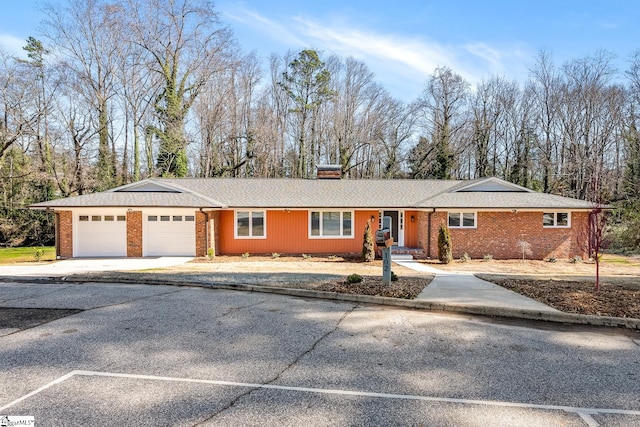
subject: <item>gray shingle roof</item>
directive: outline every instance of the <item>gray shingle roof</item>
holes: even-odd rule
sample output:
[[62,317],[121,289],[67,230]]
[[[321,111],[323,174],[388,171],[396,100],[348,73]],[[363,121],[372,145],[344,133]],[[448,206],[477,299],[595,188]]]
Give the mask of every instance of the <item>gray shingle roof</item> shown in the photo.
[[590,209],[594,206],[589,202],[550,194],[532,192],[460,192],[456,193],[445,193],[421,202],[418,207],[433,208],[485,209],[489,208],[500,209]]
[[222,205],[213,203],[209,200],[200,196],[188,193],[152,193],[130,192],[102,192],[37,203],[30,206],[34,208],[61,207],[91,207],[95,206],[108,207],[171,207],[175,206],[186,207],[205,207],[212,208],[223,207]]
[[456,184],[456,181],[386,180],[348,180],[268,179],[168,179],[163,181],[179,185],[190,190],[222,201],[230,207],[263,207],[286,208],[327,207],[387,208],[398,208],[410,206],[425,198],[432,197]]
[[[124,206],[139,207],[153,207],[254,208],[356,208],[374,209],[401,208],[513,209],[591,209],[591,203],[559,196],[528,191],[510,191],[456,192],[457,189],[467,188],[469,183],[482,181],[428,180],[367,180],[265,179],[213,178],[186,178],[182,179],[149,179],[138,185],[128,185],[104,192],[33,204],[33,208],[60,207]],[[167,184],[173,192],[156,192],[148,190]],[[492,188],[502,181],[492,178],[489,183]],[[511,190],[512,186],[506,185],[504,189]]]

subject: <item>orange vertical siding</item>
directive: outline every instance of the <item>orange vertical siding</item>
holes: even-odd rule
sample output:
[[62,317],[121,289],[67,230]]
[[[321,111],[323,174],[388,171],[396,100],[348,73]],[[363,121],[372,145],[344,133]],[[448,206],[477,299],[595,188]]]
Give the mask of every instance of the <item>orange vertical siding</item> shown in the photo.
[[[279,210],[268,210],[266,214],[266,238],[236,239],[234,235],[234,211],[220,211],[220,221],[216,231],[220,237],[220,254],[239,254],[247,252],[257,254],[283,253],[281,254],[321,253],[325,254],[360,253],[362,249],[364,229],[367,220],[373,216],[377,218],[378,212],[373,210],[361,211],[354,211],[353,238],[309,238],[309,215],[308,211],[293,210],[289,211]],[[378,227],[374,220],[374,228]]]

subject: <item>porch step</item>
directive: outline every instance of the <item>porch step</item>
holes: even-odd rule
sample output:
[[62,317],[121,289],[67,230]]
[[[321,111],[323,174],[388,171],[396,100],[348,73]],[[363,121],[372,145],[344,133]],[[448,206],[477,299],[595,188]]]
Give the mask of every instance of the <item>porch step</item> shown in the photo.
[[[415,248],[395,246],[391,248],[391,256],[392,260],[404,260],[421,259],[425,259],[425,254],[423,248]],[[382,257],[382,252],[380,248],[378,250],[378,256]]]

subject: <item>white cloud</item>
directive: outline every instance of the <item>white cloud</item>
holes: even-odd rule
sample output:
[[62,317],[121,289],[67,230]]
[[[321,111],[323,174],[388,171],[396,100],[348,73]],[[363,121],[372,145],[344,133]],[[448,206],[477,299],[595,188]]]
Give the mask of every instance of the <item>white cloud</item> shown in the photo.
[[8,34],[0,34],[0,49],[1,49],[13,55],[24,57],[25,51],[21,48],[26,45],[26,41],[24,40]]
[[297,48],[310,47],[320,50],[327,54],[334,53],[343,56],[351,56],[364,62],[376,75],[378,81],[396,96],[406,100],[414,98],[421,92],[428,77],[439,66],[447,66],[474,85],[493,75],[509,72],[511,78],[518,78],[524,69],[520,48],[512,47],[500,48],[479,42],[456,46],[432,40],[420,35],[393,33],[380,33],[367,28],[360,28],[345,21],[344,17],[338,22],[323,22],[299,16],[295,17],[287,17],[280,21],[268,18],[254,11],[242,9],[232,17],[235,21],[251,27],[255,32],[263,34],[282,44]]

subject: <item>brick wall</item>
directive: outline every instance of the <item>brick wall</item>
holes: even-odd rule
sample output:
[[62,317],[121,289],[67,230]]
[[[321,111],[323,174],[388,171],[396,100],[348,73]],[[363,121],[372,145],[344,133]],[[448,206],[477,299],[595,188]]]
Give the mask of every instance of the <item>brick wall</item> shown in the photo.
[[126,218],[127,240],[127,257],[143,257],[143,246],[142,223],[142,211],[132,211],[127,213]]
[[207,230],[208,226],[208,221],[207,214],[200,211],[195,211],[196,243],[196,250],[195,255],[198,257],[202,257],[207,255],[207,249],[208,234]]
[[64,258],[73,258],[73,216],[71,211],[58,211],[55,213],[56,217],[56,223],[57,227],[56,232],[56,239],[57,257]]
[[[567,258],[584,255],[578,244],[578,238],[579,230],[586,225],[588,214],[574,211],[571,215],[571,228],[543,228],[542,223],[542,212],[477,212],[477,228],[450,228],[454,258],[460,258],[465,252],[472,258],[482,258],[486,255],[491,255],[496,259],[516,259],[522,257],[522,252],[518,245],[518,241],[528,242],[531,246],[531,254],[525,257],[532,259],[543,259],[551,257],[560,258]],[[431,250],[427,257],[438,258],[438,247],[437,243],[439,227],[441,223],[447,224],[447,212],[436,212],[431,215]],[[418,217],[419,224],[418,239],[426,253],[428,248],[427,229],[427,216],[430,214],[425,212]]]
[[[209,237],[209,241],[213,242],[213,246],[216,254],[220,254],[221,241],[221,237],[220,229],[221,225],[220,215],[220,211],[213,211],[208,213],[209,223],[208,232],[210,232]],[[213,236],[210,234],[213,233]]]

